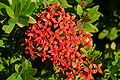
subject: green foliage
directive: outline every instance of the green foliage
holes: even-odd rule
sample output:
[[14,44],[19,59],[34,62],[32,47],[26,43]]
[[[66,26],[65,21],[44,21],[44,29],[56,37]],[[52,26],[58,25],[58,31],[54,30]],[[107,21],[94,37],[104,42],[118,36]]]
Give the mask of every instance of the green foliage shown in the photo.
[[[4,24],[2,29],[6,32],[4,33],[9,33],[7,34],[11,33],[11,32],[15,26],[15,24],[18,24],[18,26],[22,27],[26,25],[28,25],[28,23],[32,23],[30,24],[36,23],[35,19],[30,16],[31,15],[33,10],[35,9],[36,5],[36,3],[35,2],[31,2],[31,0],[19,0],[21,1],[13,0],[15,1],[11,0],[12,1],[9,0],[9,2],[10,6],[9,6],[5,4],[0,2],[0,7],[1,11],[0,9],[1,15],[2,15],[6,17],[7,18],[5,21],[3,18],[3,22],[1,23],[6,22],[6,24]],[[23,16],[28,17],[21,20],[20,17]],[[9,17],[8,17],[5,15],[4,14],[5,11]],[[5,8],[7,10],[4,11],[1,9]],[[6,20],[8,19],[8,21]],[[24,22],[25,20],[25,24]]]
[[[80,51],[87,54],[87,56],[94,57],[96,61],[95,63],[100,63],[100,60],[103,64],[103,67],[102,67],[104,71],[108,71],[110,73],[105,73],[100,76],[95,76],[95,80],[118,80],[118,76],[120,75],[120,49],[119,44],[120,46],[119,38],[120,38],[119,34],[120,30],[120,23],[119,18],[120,20],[120,15],[119,10],[115,9],[116,8],[112,6],[112,7],[107,4],[105,5],[109,7],[110,11],[105,14],[102,11],[103,15],[99,12],[99,8],[101,9],[100,12],[108,7],[101,8],[101,4],[100,6],[95,3],[93,5],[93,0],[84,0],[86,3],[83,8],[81,4],[83,0],[2,0],[0,3],[0,27],[1,25],[0,32],[0,79],[11,80],[59,80],[63,80],[67,77],[61,73],[54,74],[56,73],[48,67],[54,66],[50,63],[44,63],[40,62],[40,59],[35,60],[31,60],[29,57],[24,54],[24,48],[19,45],[24,42],[23,38],[25,38],[24,34],[23,33],[28,27],[29,23],[32,24],[36,23],[35,16],[32,16],[38,13],[42,12],[42,7],[46,6],[46,4],[54,3],[58,3],[60,5],[65,8],[66,12],[70,12],[72,16],[73,15],[77,15],[76,18],[78,19],[77,24],[78,25],[82,25],[86,32],[97,33],[94,40],[96,43],[96,47],[95,46],[94,49],[86,49],[88,50],[81,49]],[[76,80],[80,80],[82,79],[77,79],[81,76],[80,75],[76,75],[78,76],[75,76]],[[110,2],[114,4],[118,2],[116,1],[110,0]],[[99,20],[100,16],[104,18]],[[47,69],[43,68],[45,67],[49,68]],[[97,50],[95,50],[95,48],[97,48]],[[63,36],[64,34],[60,35]],[[110,8],[115,8],[113,9]]]

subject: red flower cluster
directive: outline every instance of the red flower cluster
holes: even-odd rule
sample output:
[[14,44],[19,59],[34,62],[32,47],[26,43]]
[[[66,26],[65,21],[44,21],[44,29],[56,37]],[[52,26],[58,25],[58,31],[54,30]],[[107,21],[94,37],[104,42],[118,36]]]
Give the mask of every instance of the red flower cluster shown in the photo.
[[29,31],[28,29],[25,33],[28,38],[24,40],[27,42],[25,43],[27,51],[25,52],[28,54],[30,54],[32,59],[34,59],[34,55],[37,55],[42,57],[42,62],[43,62],[48,58],[53,61],[54,66],[56,69],[56,73],[60,72],[60,71],[67,75],[68,76],[67,80],[72,79],[72,80],[76,79],[73,77],[78,74],[80,74],[82,79],[85,80],[92,80],[92,73],[96,73],[97,71],[101,73],[102,72],[100,68],[101,66],[101,64],[97,66],[97,65],[91,63],[94,59],[95,58],[87,57],[81,50],[80,52],[80,48],[82,48],[86,49],[87,47],[92,48],[92,41],[91,34],[89,33],[84,32],[83,28],[79,26],[76,26],[75,20],[76,22],[75,16],[71,16],[70,13],[65,13],[64,8],[63,9],[60,5],[54,4],[50,4],[52,5],[47,5],[44,9],[46,10],[40,14],[38,14],[36,15],[40,18],[39,19],[36,24],[30,26]]

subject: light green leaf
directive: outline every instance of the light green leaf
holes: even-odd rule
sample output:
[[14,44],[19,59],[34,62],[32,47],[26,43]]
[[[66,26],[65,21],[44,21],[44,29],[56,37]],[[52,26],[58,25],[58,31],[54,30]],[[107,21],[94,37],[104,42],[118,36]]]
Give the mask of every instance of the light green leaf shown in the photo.
[[3,64],[0,64],[0,71],[1,71],[5,68]]
[[101,32],[100,33],[98,36],[99,39],[103,39],[104,38],[108,35],[109,31],[105,29]]
[[84,24],[84,26],[83,26],[86,32],[92,32],[93,33],[98,32],[97,26],[96,28],[94,25],[90,24]]
[[45,74],[46,72],[44,68],[41,73],[41,75]]
[[3,8],[5,8],[8,15],[12,18],[14,18],[14,11],[8,6],[7,5],[0,2],[0,9]]
[[7,80],[23,80],[20,75],[19,73],[13,73],[10,77],[9,76]]
[[0,40],[0,47],[4,47],[3,48],[5,47],[3,40]]
[[6,32],[4,33],[9,33],[7,34],[11,33],[11,32],[13,29],[15,25],[16,24],[8,24],[10,25],[5,25],[1,28]]
[[115,39],[120,35],[116,34],[118,33],[118,31],[116,27],[113,27],[111,30],[109,35],[107,36],[111,41]]
[[115,42],[112,42],[110,48],[111,46],[111,49],[115,50],[116,49],[116,45]]
[[20,60],[20,58],[16,58],[15,56],[10,59],[10,64],[14,63],[19,60]]
[[114,66],[118,63],[115,61],[113,61],[112,64]]
[[81,18],[83,11],[83,9],[82,8],[78,3],[77,8],[77,13]]
[[15,65],[15,71],[19,73],[19,71],[20,65],[16,64]]
[[73,7],[67,3],[67,0],[59,0],[60,4],[61,2],[62,7],[67,8]]
[[28,15],[29,18],[28,23],[34,24],[35,22],[36,24],[36,21],[33,17],[29,16]]

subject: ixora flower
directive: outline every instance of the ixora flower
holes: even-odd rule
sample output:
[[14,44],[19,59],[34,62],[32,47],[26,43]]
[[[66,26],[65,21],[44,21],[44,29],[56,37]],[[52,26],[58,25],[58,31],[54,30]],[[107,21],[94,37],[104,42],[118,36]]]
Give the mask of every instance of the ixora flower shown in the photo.
[[65,80],[71,80],[69,79],[75,80],[75,75],[76,75],[80,74],[82,79],[85,80],[93,80],[93,78],[92,74],[98,73],[96,72],[102,73],[102,70],[100,69],[101,65],[100,63],[98,66],[95,64],[90,63],[95,59],[92,57],[88,57],[87,54],[83,53],[80,49],[81,48],[85,49],[89,48],[92,49],[93,47],[91,43],[92,43],[92,37],[91,39],[92,34],[84,32],[84,29],[80,26],[76,26],[76,22],[75,24],[76,19],[74,18],[77,16],[71,16],[70,13],[65,13],[65,10],[60,5],[54,4],[49,4],[51,5],[46,5],[45,10],[45,11],[40,14],[36,14],[39,18],[39,19],[36,24],[30,25],[29,30],[28,29],[25,33],[27,37],[25,40],[27,42],[23,45],[26,45],[26,53],[31,55],[32,60],[33,59],[36,57],[33,55],[37,55],[41,57],[42,57],[42,62],[43,62],[48,58],[53,61],[54,67],[56,69],[55,73],[61,72],[64,74],[65,74],[69,77]]

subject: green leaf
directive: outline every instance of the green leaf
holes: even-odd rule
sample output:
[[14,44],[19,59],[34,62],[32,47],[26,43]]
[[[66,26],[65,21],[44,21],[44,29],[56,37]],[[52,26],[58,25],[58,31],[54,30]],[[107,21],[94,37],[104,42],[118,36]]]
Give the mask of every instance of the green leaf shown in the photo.
[[68,4],[67,0],[59,0],[60,4],[61,2],[62,7],[67,8],[73,7],[72,6]]
[[25,80],[39,80],[31,76],[26,76]]
[[81,17],[83,12],[82,8],[78,3],[77,8],[77,14]]
[[86,0],[88,4],[92,3],[93,0]]
[[22,64],[23,69],[26,70],[28,69],[29,65],[28,60],[25,60]]
[[75,0],[79,3],[82,1],[80,0]]
[[112,42],[110,48],[111,46],[111,49],[115,50],[116,49],[116,45],[115,42]]
[[21,3],[19,2],[17,6],[17,8],[15,12],[15,18],[19,16],[22,8],[21,7]]
[[28,14],[27,10],[29,9],[31,2],[31,0],[27,0],[27,1],[22,8],[21,13],[21,15],[25,15],[27,11]]
[[92,32],[93,33],[98,32],[97,26],[96,28],[94,25],[90,24],[84,24],[84,26],[83,26],[86,32]]
[[44,68],[41,73],[41,75],[44,75],[46,72]]
[[1,71],[5,68],[3,64],[0,64],[0,71]]
[[8,78],[7,80],[23,80],[19,73],[14,73],[9,77]]
[[37,70],[38,69],[33,68],[29,68],[25,70],[22,74],[26,76],[32,76],[36,74]]
[[115,61],[113,61],[112,64],[114,66],[118,63]]
[[15,56],[10,59],[10,64],[14,63],[19,60],[20,60],[20,58],[16,58]]
[[15,71],[19,73],[19,71],[20,65],[16,64],[15,65]]
[[17,18],[18,22],[19,23],[25,25],[29,26],[28,25],[29,17],[27,16],[20,16]]
[[29,7],[25,12],[25,14],[31,15],[33,10],[35,9],[36,5],[36,3],[34,2],[32,2]]
[[103,39],[104,38],[108,35],[109,31],[105,29],[101,32],[100,33],[98,36],[99,39]]
[[6,32],[4,33],[9,33],[7,34],[11,33],[11,32],[13,29],[15,25],[16,24],[8,24],[10,25],[5,25],[1,28]]
[[0,9],[3,8],[5,8],[8,15],[12,18],[14,18],[14,11],[8,6],[0,2]]
[[29,16],[28,15],[29,18],[28,23],[34,24],[35,22],[36,24],[36,21],[33,17]]
[[118,29],[115,27],[114,26],[111,30],[109,35],[107,36],[111,41],[116,39],[119,35],[116,33],[118,33]]
[[0,40],[0,47],[4,47],[3,48],[5,47],[3,40]]
[[99,11],[98,13],[99,6],[95,6],[92,8],[88,8],[87,10],[90,16],[89,20],[90,19],[88,22],[85,23],[88,24],[92,23],[99,19],[100,15],[102,15]]

